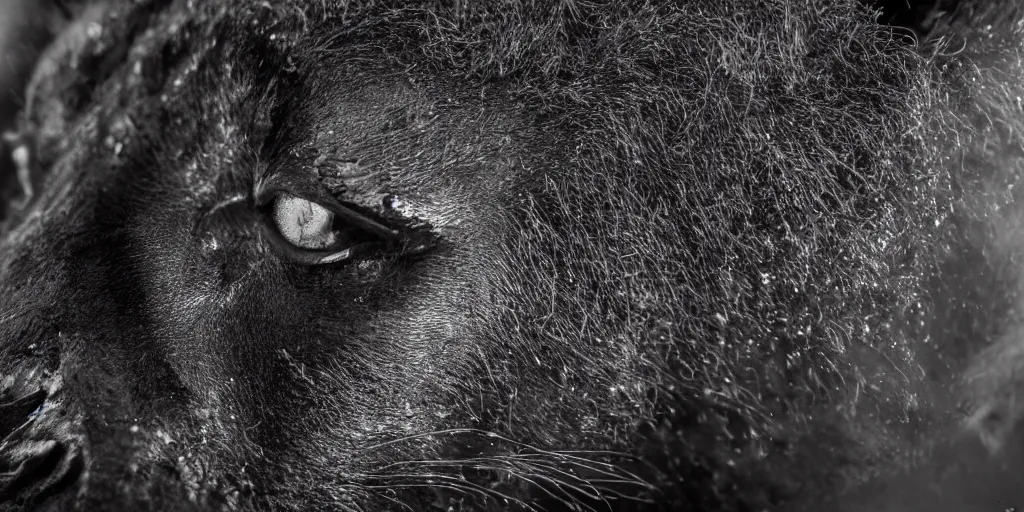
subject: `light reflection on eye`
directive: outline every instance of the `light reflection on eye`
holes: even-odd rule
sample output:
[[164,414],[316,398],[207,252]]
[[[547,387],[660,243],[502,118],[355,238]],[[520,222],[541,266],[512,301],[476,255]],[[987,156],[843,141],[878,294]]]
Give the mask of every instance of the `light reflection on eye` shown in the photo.
[[309,200],[287,194],[279,194],[275,200],[273,207],[273,218],[277,228],[284,239],[295,246],[303,249],[320,250],[329,249],[337,243],[337,234],[334,230],[334,214],[326,208]]

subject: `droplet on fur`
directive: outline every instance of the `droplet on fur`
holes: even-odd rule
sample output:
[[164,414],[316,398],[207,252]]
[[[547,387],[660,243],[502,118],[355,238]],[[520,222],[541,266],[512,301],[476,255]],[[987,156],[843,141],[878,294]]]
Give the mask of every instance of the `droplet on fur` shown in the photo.
[[404,206],[404,202],[397,196],[392,195],[388,195],[383,198],[382,202],[384,207],[391,209],[398,209]]
[[86,29],[86,33],[88,38],[94,39],[98,38],[102,35],[103,29],[102,25],[95,23],[90,23]]

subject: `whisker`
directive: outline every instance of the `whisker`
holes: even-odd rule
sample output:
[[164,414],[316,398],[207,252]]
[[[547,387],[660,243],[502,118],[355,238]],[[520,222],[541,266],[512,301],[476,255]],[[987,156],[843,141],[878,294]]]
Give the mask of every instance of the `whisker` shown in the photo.
[[[599,481],[611,483],[629,483],[652,488],[648,482],[624,470],[619,471],[632,478],[627,478],[609,470],[588,465],[585,460],[571,463],[575,467],[598,473],[609,478],[600,480],[588,479],[540,461],[518,455],[504,455],[500,457],[427,460],[410,460],[392,463],[378,468],[373,475],[380,475],[392,468],[404,466],[457,467],[471,466],[477,468],[483,468],[485,463],[502,464],[531,468],[542,467],[580,481]],[[501,468],[506,471],[509,468]]]
[[[517,478],[531,484],[537,489],[554,499],[566,504],[573,504],[583,507],[593,512],[597,511],[588,505],[573,501],[573,496],[564,490],[563,487],[569,487],[570,489],[578,491],[585,496],[591,499],[604,501],[607,505],[608,501],[599,496],[595,496],[580,489],[578,487],[555,481],[550,478],[540,474],[536,474],[526,475],[518,474]],[[542,485],[533,480],[533,478],[541,479],[552,485],[550,486]],[[556,495],[554,489],[557,489],[563,496]]]
[[[643,487],[649,490],[655,489],[656,487],[634,473],[613,464],[572,456],[563,456],[563,452],[550,452],[546,454],[517,454],[505,456],[510,458],[525,459],[531,459],[531,464],[541,464],[532,460],[539,459],[541,455],[550,455],[555,461],[602,475],[609,478],[609,480],[597,480],[586,478],[585,480],[593,482],[600,481],[611,483],[631,484]],[[582,480],[583,477],[566,473]],[[550,463],[552,459],[540,459]]]
[[611,508],[611,501],[626,500],[638,503],[651,503],[651,498],[640,495],[640,491],[652,491],[657,488],[654,484],[608,459],[645,464],[641,458],[631,454],[606,450],[545,450],[489,431],[467,428],[454,428],[413,434],[366,447],[360,452],[365,453],[434,436],[467,436],[495,440],[518,453],[462,458],[418,459],[398,461],[383,465],[360,477],[365,481],[375,481],[366,488],[439,488],[492,499],[507,500],[521,504],[533,510],[519,499],[466,478],[461,471],[468,470],[497,475],[505,482],[507,477],[521,482],[531,490],[576,510],[596,512],[595,506],[598,501]]
[[[504,473],[530,484],[554,499],[567,503],[575,498],[573,492],[592,500],[599,500],[608,504],[609,498],[630,500],[636,502],[649,502],[649,500],[627,494],[612,487],[614,485],[627,485],[649,490],[654,489],[652,485],[645,481],[636,477],[628,478],[600,469],[596,471],[609,478],[593,479],[572,473],[542,460],[529,460],[512,456],[501,457],[436,460],[414,460],[397,462],[381,468],[377,473],[365,476],[385,480],[396,478],[396,474],[388,475],[384,473],[388,470],[403,467],[412,467],[416,466],[435,469],[452,468],[470,468],[476,470],[497,473]],[[582,464],[575,464],[576,468],[591,469]]]
[[[533,507],[519,499],[496,490],[487,488],[479,484],[448,475],[436,474],[397,474],[390,477],[385,485],[365,485],[366,489],[423,488],[435,489],[439,488],[473,494],[487,498],[494,498],[513,502],[530,510],[540,512]],[[415,481],[422,481],[419,483],[392,481],[396,478],[404,478]]]
[[[536,463],[533,468],[543,468],[554,474],[564,476],[568,479],[560,484],[566,485],[592,499],[598,499],[605,500],[602,491],[621,496],[623,495],[609,488],[600,488],[594,484],[603,483],[614,484],[612,483],[629,484],[634,482],[625,479],[609,480],[595,480],[581,477],[570,472],[557,467],[541,463]],[[583,488],[588,488],[592,490],[593,494],[587,493]],[[571,481],[579,482],[580,486],[572,485]]]
[[[389,496],[381,492],[374,492],[373,495],[380,497],[411,512],[415,511],[411,506],[399,500]],[[371,490],[378,491],[375,488]],[[393,489],[393,487],[389,487],[389,489]]]

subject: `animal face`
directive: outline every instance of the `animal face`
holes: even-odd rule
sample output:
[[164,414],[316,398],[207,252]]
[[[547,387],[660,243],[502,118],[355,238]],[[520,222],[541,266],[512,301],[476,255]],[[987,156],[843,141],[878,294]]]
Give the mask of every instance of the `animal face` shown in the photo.
[[[555,2],[546,5],[382,2],[112,0],[71,4],[69,21],[38,59],[11,144],[22,194],[8,204],[0,246],[0,499],[8,508],[103,509],[546,510],[757,509],[815,504],[907,465],[957,426],[961,376],[976,359],[1013,353],[1005,322],[969,323],[964,318],[995,319],[1012,310],[1013,206],[1015,119],[1002,102],[1017,84],[964,64],[981,62],[1009,76],[1017,68],[977,56],[995,54],[1009,35],[987,40],[960,26],[948,32],[976,44],[965,54],[932,56],[854,2],[595,3]],[[977,426],[993,449],[1004,445],[1015,423],[1009,370],[996,377],[977,364]]]

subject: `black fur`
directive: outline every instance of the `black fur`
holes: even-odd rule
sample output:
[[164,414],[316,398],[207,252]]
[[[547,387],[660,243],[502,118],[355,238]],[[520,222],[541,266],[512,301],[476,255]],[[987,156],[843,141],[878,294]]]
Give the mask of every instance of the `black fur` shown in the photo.
[[[9,201],[0,249],[0,508],[357,510],[790,510],[830,508],[914,510],[1024,505],[1013,483],[1024,351],[1017,335],[1022,104],[1021,13],[1008,2],[883,11],[851,1],[698,1],[406,2],[110,0],[61,3],[56,9],[71,19],[37,60],[10,143],[26,196]],[[277,244],[262,193],[276,188],[335,197],[407,234],[406,245],[359,261],[315,267],[296,263]]]

